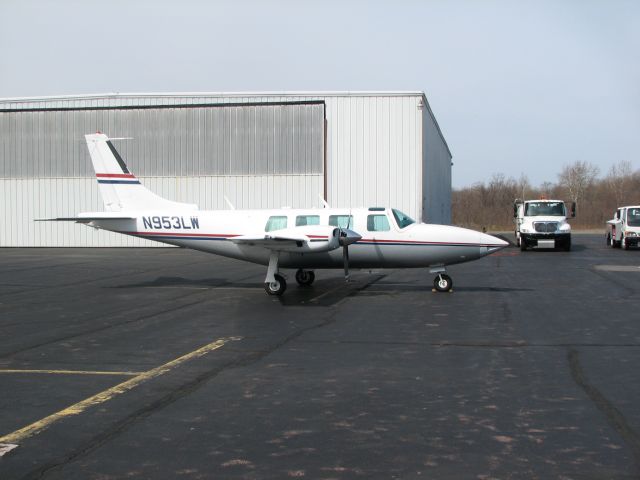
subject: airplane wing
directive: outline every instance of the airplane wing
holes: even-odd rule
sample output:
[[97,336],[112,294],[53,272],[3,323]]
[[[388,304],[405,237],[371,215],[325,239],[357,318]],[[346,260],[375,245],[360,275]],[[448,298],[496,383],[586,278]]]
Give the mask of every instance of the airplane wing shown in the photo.
[[335,233],[336,227],[315,225],[313,226],[303,226],[252,235],[245,235],[232,238],[230,241],[239,245],[256,246],[275,251],[289,251],[291,252],[328,251],[339,247],[339,238]]
[[234,243],[255,246],[261,246],[267,248],[277,249],[278,246],[292,246],[301,243],[307,243],[310,239],[306,235],[298,234],[299,235],[266,234],[261,235],[247,235],[236,237],[229,239]]

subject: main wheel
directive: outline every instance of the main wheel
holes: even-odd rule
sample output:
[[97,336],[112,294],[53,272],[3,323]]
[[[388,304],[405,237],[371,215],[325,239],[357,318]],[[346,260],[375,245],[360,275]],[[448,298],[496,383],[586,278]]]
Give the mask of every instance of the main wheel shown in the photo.
[[308,286],[314,282],[315,278],[315,272],[308,270],[298,269],[295,275],[296,280],[299,285]]
[[451,277],[446,274],[440,274],[434,278],[434,287],[437,291],[442,292],[447,292],[451,290],[453,285]]
[[285,278],[278,274],[274,274],[275,282],[267,282],[264,284],[266,292],[270,295],[275,295],[279,296],[283,294],[286,289],[286,283]]

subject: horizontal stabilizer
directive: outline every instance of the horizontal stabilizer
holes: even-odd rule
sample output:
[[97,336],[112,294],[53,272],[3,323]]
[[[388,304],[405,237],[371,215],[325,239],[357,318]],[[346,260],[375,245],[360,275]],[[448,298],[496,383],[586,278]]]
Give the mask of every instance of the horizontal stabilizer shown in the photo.
[[136,217],[128,216],[117,216],[99,215],[94,216],[90,216],[68,217],[63,217],[44,219],[36,219],[33,221],[69,221],[81,223],[89,223],[93,221],[123,220],[136,220]]

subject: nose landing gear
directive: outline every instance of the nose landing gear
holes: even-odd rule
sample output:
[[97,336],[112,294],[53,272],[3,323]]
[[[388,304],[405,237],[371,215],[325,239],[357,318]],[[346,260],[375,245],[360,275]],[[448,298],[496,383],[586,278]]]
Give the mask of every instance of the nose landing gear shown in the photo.
[[444,273],[440,273],[435,277],[434,282],[434,289],[439,292],[448,292],[452,290],[453,284],[452,280],[450,276]]

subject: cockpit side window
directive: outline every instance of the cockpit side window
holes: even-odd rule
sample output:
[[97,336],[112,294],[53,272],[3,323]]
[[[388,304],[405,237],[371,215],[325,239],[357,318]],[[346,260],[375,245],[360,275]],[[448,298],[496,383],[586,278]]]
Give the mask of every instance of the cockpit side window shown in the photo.
[[287,216],[271,216],[267,222],[265,227],[265,231],[268,232],[287,228]]
[[388,219],[386,215],[367,215],[367,231],[389,231],[390,227]]
[[415,223],[415,221],[410,217],[404,213],[396,209],[392,209],[393,214],[397,224],[400,229],[402,229],[410,225]]

